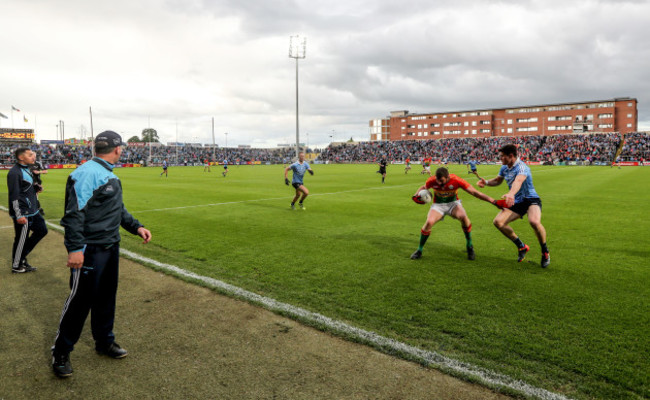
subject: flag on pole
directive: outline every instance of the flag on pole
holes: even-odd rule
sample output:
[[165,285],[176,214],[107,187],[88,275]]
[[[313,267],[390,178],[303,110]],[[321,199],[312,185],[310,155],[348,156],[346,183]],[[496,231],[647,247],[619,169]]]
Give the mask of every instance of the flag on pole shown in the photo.
[[24,122],[27,123],[28,121],[28,120],[24,114]]
[[12,105],[12,110],[17,112],[21,112],[19,111],[21,110]]
[[5,115],[1,113],[0,114],[0,118],[8,119],[9,118]]

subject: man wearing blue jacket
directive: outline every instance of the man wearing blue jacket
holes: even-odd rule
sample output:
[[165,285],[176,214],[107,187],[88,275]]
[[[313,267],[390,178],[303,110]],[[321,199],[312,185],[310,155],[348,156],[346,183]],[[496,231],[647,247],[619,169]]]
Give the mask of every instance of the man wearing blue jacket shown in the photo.
[[121,155],[123,142],[119,134],[111,131],[104,131],[95,138],[95,158],[79,167],[67,179],[65,202],[65,212],[60,224],[65,228],[64,243],[68,252],[67,266],[71,269],[70,287],[71,292],[64,305],[58,331],[52,351],[52,365],[55,375],[62,378],[70,376],[72,371],[69,355],[79,338],[88,313],[92,310],[91,327],[97,353],[117,359],[126,357],[127,351],[116,344],[113,330],[117,284],[118,286],[120,226],[132,234],[142,237],[147,244],[151,239],[151,233],[127,211],[123,203],[121,182],[113,172],[114,164],[118,162]]
[[[12,250],[12,273],[23,273],[36,271],[36,269],[27,262],[26,257],[48,232],[45,221],[40,213],[40,205],[37,197],[35,184],[36,178],[30,168],[35,162],[35,153],[28,148],[22,147],[15,150],[16,163],[9,171],[7,177],[9,204],[9,215],[13,219],[15,231],[15,237]],[[33,232],[28,235],[29,231]]]

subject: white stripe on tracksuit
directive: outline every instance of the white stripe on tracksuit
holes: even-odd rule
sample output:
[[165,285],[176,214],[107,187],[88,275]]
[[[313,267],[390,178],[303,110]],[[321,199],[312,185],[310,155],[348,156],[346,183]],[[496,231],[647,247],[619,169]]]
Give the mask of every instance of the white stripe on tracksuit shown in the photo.
[[29,222],[23,224],[19,242],[16,248],[15,254],[12,266],[13,269],[18,269],[20,265],[20,261],[22,257],[21,257],[24,245],[29,228]]
[[[77,269],[71,269],[73,281],[72,284],[71,292],[64,304],[63,310],[60,318],[59,325],[60,328],[61,324],[69,306],[76,294],[81,273],[81,268]],[[60,333],[60,329],[58,329],[54,342],[56,343],[58,339]]]

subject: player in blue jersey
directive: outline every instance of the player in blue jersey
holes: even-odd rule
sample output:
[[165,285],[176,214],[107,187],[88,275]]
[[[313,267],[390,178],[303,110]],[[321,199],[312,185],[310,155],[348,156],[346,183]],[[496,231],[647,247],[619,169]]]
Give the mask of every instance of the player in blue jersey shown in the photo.
[[161,178],[164,173],[167,178],[168,176],[168,171],[167,173],[168,165],[167,160],[165,159],[162,164],[163,172],[161,172],[160,176]]
[[302,210],[305,210],[303,203],[309,192],[302,182],[306,171],[312,175],[314,174],[309,165],[304,159],[305,157],[304,153],[300,152],[298,161],[297,161],[284,169],[285,184],[289,185],[288,173],[289,169],[293,171],[292,183],[291,184],[295,189],[295,195],[291,203],[291,210],[295,209],[295,203],[300,197],[299,206]]
[[478,178],[477,169],[477,162],[472,159],[470,159],[467,163],[468,170],[468,174],[475,174]]
[[529,249],[529,245],[525,245],[509,225],[513,221],[528,214],[528,220],[536,235],[541,247],[542,256],[541,261],[541,267],[546,268],[550,263],[550,256],[546,241],[546,232],[544,227],[541,223],[542,202],[534,187],[530,168],[517,157],[517,149],[515,145],[509,144],[499,148],[499,155],[502,165],[497,177],[487,180],[481,178],[478,183],[478,187],[493,186],[498,186],[505,180],[510,188],[509,192],[502,196],[506,203],[506,208],[502,209],[493,222],[496,227],[518,247],[518,262],[523,261]]
[[227,177],[226,176],[228,172],[228,161],[226,158],[223,162],[223,167],[224,171],[222,173],[223,177]]

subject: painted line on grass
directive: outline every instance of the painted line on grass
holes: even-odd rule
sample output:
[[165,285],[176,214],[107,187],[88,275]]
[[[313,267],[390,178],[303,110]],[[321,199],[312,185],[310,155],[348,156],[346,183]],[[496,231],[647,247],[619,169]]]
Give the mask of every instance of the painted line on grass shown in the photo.
[[[374,332],[365,330],[298,307],[269,298],[210,277],[202,276],[173,265],[160,262],[125,249],[120,249],[120,254],[136,261],[151,265],[176,275],[196,280],[230,295],[264,307],[269,310],[320,326],[371,345],[389,355],[403,354],[428,366],[434,367],[472,379],[492,388],[508,388],[528,396],[546,400],[569,400],[565,396],[540,388],[535,387],[524,382],[496,372],[444,356],[436,352],[424,350],[380,335]],[[48,222],[46,223],[53,229],[60,232],[64,231],[61,226]],[[1,210],[8,211],[6,207],[0,206]]]
[[[205,204],[197,205],[173,207],[156,209],[132,211],[132,214],[151,212],[174,210],[193,208],[217,206],[233,204],[240,204],[244,203],[277,200],[286,200],[292,196],[288,195],[287,196],[272,198],[255,199],[227,202]],[[407,186],[414,186],[411,184],[406,184],[402,185],[398,185],[375,187],[369,188],[357,189],[345,191],[333,192],[310,194],[310,197],[319,196],[331,195],[355,192],[373,190],[378,190],[402,187]]]
[[0,226],[0,229],[6,229],[13,228],[13,226]]

